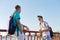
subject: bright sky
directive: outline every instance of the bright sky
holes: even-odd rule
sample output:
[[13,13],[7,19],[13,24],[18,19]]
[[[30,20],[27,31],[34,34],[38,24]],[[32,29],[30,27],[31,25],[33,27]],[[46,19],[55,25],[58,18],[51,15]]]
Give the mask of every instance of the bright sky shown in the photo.
[[22,10],[21,13],[21,23],[28,26],[30,30],[39,30],[39,21],[37,19],[37,15],[41,15],[45,18],[43,19],[48,22],[51,27],[52,27],[53,31],[60,31],[60,17],[59,19],[60,15],[60,0],[7,0],[3,1],[5,0],[0,0],[0,28],[3,29],[7,29],[8,27],[9,16],[15,11],[14,6],[18,4],[19,5],[20,5]]

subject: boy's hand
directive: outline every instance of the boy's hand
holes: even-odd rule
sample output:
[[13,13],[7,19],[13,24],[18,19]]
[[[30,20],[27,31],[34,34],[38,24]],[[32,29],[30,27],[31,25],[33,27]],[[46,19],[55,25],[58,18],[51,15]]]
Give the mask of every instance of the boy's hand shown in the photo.
[[21,35],[23,31],[24,30],[20,30]]
[[39,30],[40,34],[40,36],[42,36],[42,32],[43,31]]
[[24,29],[23,27],[23,30],[29,31],[29,30],[28,26],[23,25]]
[[42,33],[42,30],[39,30],[40,33]]
[[29,28],[27,28],[27,31],[29,31]]

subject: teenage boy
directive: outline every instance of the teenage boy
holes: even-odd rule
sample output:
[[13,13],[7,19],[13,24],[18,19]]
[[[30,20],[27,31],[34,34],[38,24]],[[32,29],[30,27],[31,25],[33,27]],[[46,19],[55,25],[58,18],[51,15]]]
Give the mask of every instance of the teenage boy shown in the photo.
[[44,21],[42,16],[37,16],[40,23],[40,30],[39,30],[42,36],[42,39],[40,40],[50,40],[51,39],[50,36],[50,31],[48,23],[45,21]]

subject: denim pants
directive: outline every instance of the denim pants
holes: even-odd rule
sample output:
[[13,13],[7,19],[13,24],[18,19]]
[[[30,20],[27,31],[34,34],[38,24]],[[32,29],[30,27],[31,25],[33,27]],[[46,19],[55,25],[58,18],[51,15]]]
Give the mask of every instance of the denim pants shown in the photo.
[[48,36],[44,36],[43,35],[42,40],[51,40],[51,37],[47,35]]

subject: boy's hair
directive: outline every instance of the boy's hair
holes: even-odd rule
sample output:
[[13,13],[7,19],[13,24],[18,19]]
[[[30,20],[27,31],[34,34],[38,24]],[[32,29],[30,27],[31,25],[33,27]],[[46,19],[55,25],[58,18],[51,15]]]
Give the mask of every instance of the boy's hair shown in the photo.
[[15,9],[21,8],[19,5],[17,5],[16,4]]
[[39,17],[43,19],[43,17],[39,15],[36,17]]

